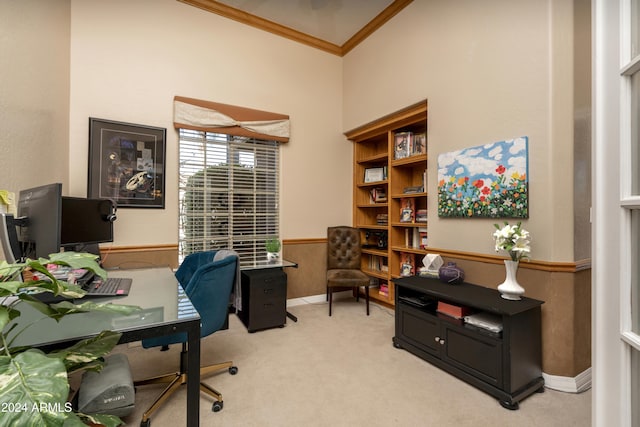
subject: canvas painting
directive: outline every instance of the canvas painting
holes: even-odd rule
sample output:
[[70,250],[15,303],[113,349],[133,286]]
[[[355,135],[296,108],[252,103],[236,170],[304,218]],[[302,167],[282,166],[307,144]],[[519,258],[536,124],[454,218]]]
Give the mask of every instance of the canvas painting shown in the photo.
[[439,217],[486,218],[528,218],[529,209],[528,200],[528,136],[517,138],[440,154],[438,158],[438,213]]

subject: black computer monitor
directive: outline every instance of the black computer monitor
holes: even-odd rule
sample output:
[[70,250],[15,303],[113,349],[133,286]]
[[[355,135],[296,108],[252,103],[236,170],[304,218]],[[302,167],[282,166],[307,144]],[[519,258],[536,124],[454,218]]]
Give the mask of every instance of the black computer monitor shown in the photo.
[[46,257],[50,254],[60,252],[60,235],[62,186],[61,182],[19,191],[18,206],[18,218],[22,220],[21,225],[17,228],[18,234],[18,239],[21,243],[23,256],[34,259],[40,257]]
[[18,241],[17,227],[21,225],[22,221],[16,219],[13,214],[7,213],[0,213],[0,244],[2,247],[4,255],[4,259],[10,264],[22,261],[22,251],[19,240]]
[[115,207],[112,200],[69,197],[62,197],[61,236],[61,244],[66,250],[83,251],[99,254],[97,243],[113,242],[113,222],[115,218]]

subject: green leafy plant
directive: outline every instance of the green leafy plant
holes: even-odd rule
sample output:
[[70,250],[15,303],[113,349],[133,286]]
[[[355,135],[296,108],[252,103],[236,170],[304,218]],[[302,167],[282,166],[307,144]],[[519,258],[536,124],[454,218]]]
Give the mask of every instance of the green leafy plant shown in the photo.
[[280,252],[281,247],[281,243],[279,239],[276,237],[269,239],[265,241],[265,247],[266,251],[272,253],[276,253]]
[[[104,331],[94,337],[83,340],[68,348],[47,352],[28,346],[14,346],[15,339],[28,328],[37,326],[37,322],[27,325],[14,322],[20,317],[22,305],[26,304],[48,317],[58,321],[65,316],[92,311],[101,311],[126,314],[134,312],[138,307],[88,301],[78,304],[68,301],[46,304],[33,296],[39,293],[46,292],[74,299],[82,298],[85,293],[80,286],[56,279],[46,267],[51,263],[78,269],[87,269],[104,278],[107,274],[96,261],[97,257],[91,254],[71,252],[64,252],[35,260],[28,259],[23,263],[10,264],[0,260],[0,340],[0,404],[3,425],[22,426],[80,426],[91,425],[118,426],[123,423],[118,417],[101,414],[86,414],[74,412],[68,400],[70,390],[69,375],[80,370],[91,370],[98,371],[103,367],[104,357],[118,344],[121,334],[111,331]],[[21,280],[24,272],[33,278]]]

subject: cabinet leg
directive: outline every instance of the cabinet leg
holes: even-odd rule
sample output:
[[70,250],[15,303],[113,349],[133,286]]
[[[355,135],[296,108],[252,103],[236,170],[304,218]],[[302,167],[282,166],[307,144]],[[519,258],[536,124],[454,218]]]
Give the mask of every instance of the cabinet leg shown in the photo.
[[503,400],[499,401],[500,405],[505,408],[511,410],[518,410],[519,408],[519,403],[517,402],[515,402],[501,401]]

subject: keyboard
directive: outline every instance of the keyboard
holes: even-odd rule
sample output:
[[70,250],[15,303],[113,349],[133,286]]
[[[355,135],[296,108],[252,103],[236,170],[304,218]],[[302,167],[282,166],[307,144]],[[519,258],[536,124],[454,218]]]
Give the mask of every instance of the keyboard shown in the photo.
[[110,277],[105,280],[98,278],[95,279],[86,284],[84,288],[87,296],[121,296],[128,295],[133,280],[129,278],[116,278]]

